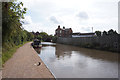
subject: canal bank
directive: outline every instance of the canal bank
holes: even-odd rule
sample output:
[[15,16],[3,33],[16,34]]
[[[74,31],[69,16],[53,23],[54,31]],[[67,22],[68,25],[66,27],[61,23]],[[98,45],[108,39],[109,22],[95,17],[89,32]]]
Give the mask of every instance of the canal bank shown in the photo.
[[[54,77],[47,67],[45,65],[36,52],[32,47],[31,45],[30,47],[31,43],[30,41],[29,43],[27,43],[18,49],[16,52],[12,57],[12,58],[7,61],[4,65],[4,67],[2,71],[2,77],[5,78],[54,78]],[[37,67],[38,62],[40,62],[42,63],[38,66]]]
[[102,36],[97,37],[99,36],[91,37],[58,37],[57,39],[57,43],[70,45],[79,46],[85,48],[89,48],[94,49],[107,51],[114,52],[119,52],[120,54],[120,34],[116,35],[112,35]]

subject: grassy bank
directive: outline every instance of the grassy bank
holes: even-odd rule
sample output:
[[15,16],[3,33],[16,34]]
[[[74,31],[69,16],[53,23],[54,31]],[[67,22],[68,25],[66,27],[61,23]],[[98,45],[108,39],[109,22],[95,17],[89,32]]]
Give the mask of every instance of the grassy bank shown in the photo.
[[24,43],[17,46],[15,46],[10,49],[6,51],[2,52],[2,65],[9,59],[11,58],[14,53],[15,53],[18,48],[22,46],[26,43],[28,42],[24,42]]
[[0,70],[2,69],[2,65],[1,67],[2,63],[2,48],[0,46]]

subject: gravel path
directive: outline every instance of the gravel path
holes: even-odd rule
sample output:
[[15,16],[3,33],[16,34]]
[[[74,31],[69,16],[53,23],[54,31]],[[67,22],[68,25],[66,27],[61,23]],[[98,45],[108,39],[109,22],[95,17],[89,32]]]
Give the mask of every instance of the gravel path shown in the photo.
[[[11,59],[8,60],[4,65],[4,67],[2,71],[2,77],[5,78],[54,78],[54,77],[48,69],[40,58],[37,54],[35,50],[29,45],[32,43],[28,42],[30,43],[27,43],[18,49]],[[39,62],[41,62],[41,65],[40,66],[34,65],[37,64]]]

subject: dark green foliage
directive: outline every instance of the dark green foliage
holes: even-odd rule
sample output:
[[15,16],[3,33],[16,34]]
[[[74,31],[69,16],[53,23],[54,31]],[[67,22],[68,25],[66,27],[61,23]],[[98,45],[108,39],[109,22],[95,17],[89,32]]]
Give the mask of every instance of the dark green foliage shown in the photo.
[[48,35],[46,32],[41,32],[39,35],[41,36],[42,40],[43,41],[47,41]]
[[57,42],[57,38],[59,37],[53,36],[52,38],[52,42],[55,43]]
[[[111,29],[107,32],[108,31],[103,31],[103,33],[100,31],[95,31],[95,32],[98,37],[103,36],[115,35],[119,34],[117,32],[112,29]],[[101,33],[102,33],[102,34],[101,35]]]
[[31,41],[33,39],[34,35],[31,33],[27,31],[22,29],[21,26],[22,26],[22,22],[19,20],[24,18],[24,14],[25,14],[27,9],[26,8],[22,8],[23,4],[22,2],[18,3],[14,2],[3,2],[2,5],[2,54],[3,52],[2,56],[4,57],[2,57],[5,62],[8,58],[10,58],[12,54],[12,52],[16,51],[14,50],[15,51],[11,51],[12,49],[16,49],[15,47],[20,45],[24,43],[24,42]]
[[103,31],[103,36],[104,36],[108,35],[106,31]]
[[24,18],[24,14],[25,14],[27,9],[26,8],[22,8],[20,7],[24,5],[23,4],[22,2],[18,3],[12,2],[3,2],[2,5],[2,35],[3,33],[2,38],[3,47],[5,47],[5,44],[11,43],[11,47],[15,45],[18,45],[23,43],[23,42],[32,40],[33,36],[33,34],[28,32],[25,30],[24,30],[21,28],[22,24],[20,20],[20,19]]
[[101,36],[101,31],[95,31],[95,32],[97,36]]
[[53,36],[51,35],[49,35],[45,32],[39,32],[41,33],[38,32],[34,33],[36,32],[32,32],[34,35],[35,40],[36,38],[45,42],[51,42]]
[[11,35],[13,35],[16,31],[20,31],[21,29],[20,25],[21,26],[22,25],[20,21],[21,18],[25,18],[23,16],[26,11],[20,7],[20,6],[24,5],[22,3],[8,2],[3,2],[2,5],[2,33],[4,36],[2,38],[4,43],[5,42],[6,42],[7,39],[11,37]]
[[117,32],[112,29],[111,28],[108,32],[108,35],[112,35],[119,34]]
[[34,39],[36,39],[36,38],[42,41],[47,42],[55,42],[53,43],[57,42],[57,37],[52,35],[49,35],[45,32],[35,32],[37,33],[33,32],[31,33],[34,34]]

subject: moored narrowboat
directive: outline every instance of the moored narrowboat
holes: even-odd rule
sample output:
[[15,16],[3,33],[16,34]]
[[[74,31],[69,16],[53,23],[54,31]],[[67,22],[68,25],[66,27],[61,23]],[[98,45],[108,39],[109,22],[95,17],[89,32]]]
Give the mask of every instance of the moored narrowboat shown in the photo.
[[41,41],[37,39],[34,39],[33,43],[32,44],[33,48],[41,48],[42,46]]

